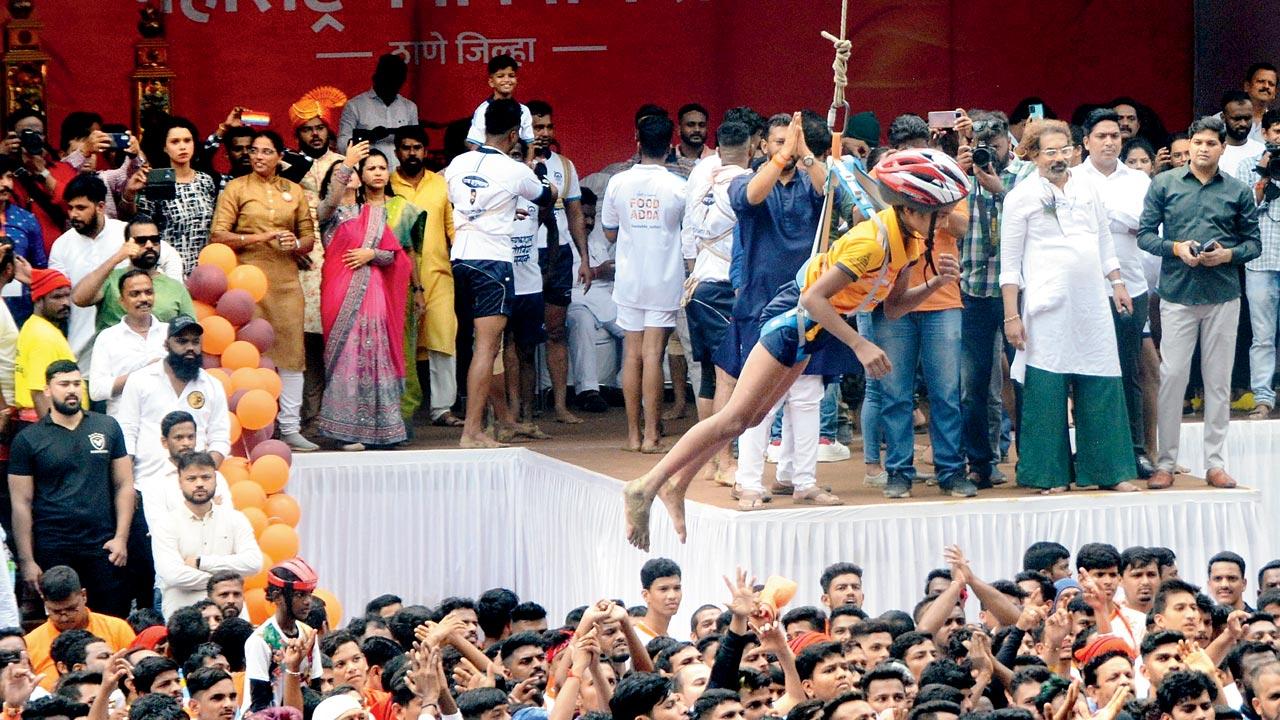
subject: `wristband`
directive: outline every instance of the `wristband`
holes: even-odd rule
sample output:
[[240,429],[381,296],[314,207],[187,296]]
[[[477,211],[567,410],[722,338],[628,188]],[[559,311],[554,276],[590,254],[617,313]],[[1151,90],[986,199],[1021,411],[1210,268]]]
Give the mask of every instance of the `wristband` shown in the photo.
[[287,669],[289,668],[284,668],[284,672],[288,675],[294,676],[301,677],[302,673],[301,671],[294,671]]
[[786,162],[779,162],[780,154],[778,155],[774,155],[770,160],[770,162],[782,170],[786,170]]
[[1125,284],[1123,279],[1115,279],[1110,281],[1110,283],[1113,287],[1123,285]]

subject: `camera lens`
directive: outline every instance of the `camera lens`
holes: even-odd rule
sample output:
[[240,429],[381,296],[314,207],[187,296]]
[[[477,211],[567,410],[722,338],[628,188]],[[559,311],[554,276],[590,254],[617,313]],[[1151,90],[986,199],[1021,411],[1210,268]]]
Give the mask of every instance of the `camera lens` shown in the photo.
[[989,147],[984,146],[980,146],[974,149],[972,157],[974,165],[985,168],[992,165],[994,157]]

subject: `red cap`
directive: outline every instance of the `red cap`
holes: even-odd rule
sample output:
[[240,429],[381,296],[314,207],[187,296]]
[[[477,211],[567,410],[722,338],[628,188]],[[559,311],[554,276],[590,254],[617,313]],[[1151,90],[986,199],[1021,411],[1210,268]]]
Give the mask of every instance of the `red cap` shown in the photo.
[[[267,578],[271,586],[303,592],[311,592],[315,590],[318,584],[318,577],[314,569],[301,558],[296,557],[281,562],[272,567]],[[295,576],[298,580],[287,580],[277,575],[277,570],[287,570]]]

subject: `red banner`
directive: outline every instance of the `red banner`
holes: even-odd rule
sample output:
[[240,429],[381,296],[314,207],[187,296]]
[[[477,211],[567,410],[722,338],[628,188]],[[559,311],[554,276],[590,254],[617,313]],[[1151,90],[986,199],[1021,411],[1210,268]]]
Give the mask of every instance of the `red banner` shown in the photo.
[[[333,85],[353,96],[368,89],[377,56],[392,51],[409,63],[409,81],[403,94],[417,102],[421,119],[443,123],[468,116],[489,93],[484,61],[501,51],[523,59],[516,98],[551,101],[564,151],[587,171],[632,154],[632,113],[641,103],[656,102],[672,110],[693,100],[711,108],[713,129],[724,109],[747,103],[765,114],[808,107],[824,113],[832,91],[832,47],[818,31],[839,32],[838,0],[163,0],[178,114],[191,118],[203,132],[211,131],[234,105],[271,113],[276,129],[288,136],[286,109],[297,97],[316,85]],[[1192,61],[1191,6],[1162,0],[1065,0],[1053,3],[851,1],[848,32],[854,43],[848,98],[854,110],[875,109],[885,128],[894,114],[964,106],[1009,109],[1024,95],[1039,94],[1063,117],[1076,105],[1128,93],[1153,106],[1173,128],[1189,121]],[[90,108],[119,123],[129,117],[129,82],[140,3],[36,0],[35,18],[44,22],[43,45],[52,58],[48,75],[53,131],[67,111]]]

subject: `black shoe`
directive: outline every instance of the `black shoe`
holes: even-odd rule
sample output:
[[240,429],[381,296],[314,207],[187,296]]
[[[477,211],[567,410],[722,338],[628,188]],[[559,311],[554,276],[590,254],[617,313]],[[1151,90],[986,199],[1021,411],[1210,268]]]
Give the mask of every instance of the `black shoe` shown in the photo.
[[1149,479],[1155,474],[1156,468],[1151,459],[1144,454],[1136,457],[1136,465],[1137,475],[1139,479]]
[[890,473],[887,483],[883,491],[883,497],[891,499],[902,499],[911,497],[912,482],[907,476],[895,473]]
[[994,487],[992,482],[990,476],[985,477],[976,471],[971,471],[966,476],[968,481],[977,489],[991,489]]
[[602,397],[598,391],[587,391],[577,395],[576,399],[579,408],[587,412],[600,413],[606,412],[609,408],[607,401]]
[[977,496],[978,487],[965,477],[958,477],[948,484],[939,483],[939,487],[943,495],[954,497],[965,498]]

